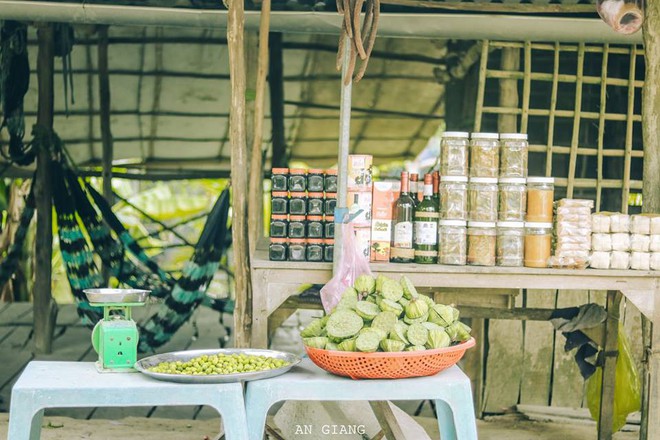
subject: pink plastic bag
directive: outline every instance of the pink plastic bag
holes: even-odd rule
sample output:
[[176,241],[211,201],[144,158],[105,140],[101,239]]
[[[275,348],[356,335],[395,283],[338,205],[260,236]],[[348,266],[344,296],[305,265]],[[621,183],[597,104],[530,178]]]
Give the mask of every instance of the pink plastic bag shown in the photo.
[[372,275],[369,265],[369,261],[362,252],[355,236],[354,228],[352,223],[346,223],[342,225],[342,241],[341,245],[343,250],[337,271],[329,282],[320,291],[321,300],[326,313],[330,313],[341,299],[341,295],[347,288],[352,286],[357,277],[364,274]]

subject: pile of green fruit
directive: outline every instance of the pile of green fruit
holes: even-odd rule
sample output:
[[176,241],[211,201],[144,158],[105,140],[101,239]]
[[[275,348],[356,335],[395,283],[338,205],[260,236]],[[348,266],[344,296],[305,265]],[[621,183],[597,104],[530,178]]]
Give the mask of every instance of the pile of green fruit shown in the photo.
[[220,354],[199,356],[184,362],[180,361],[166,362],[161,363],[148,369],[150,372],[169,374],[200,375],[208,375],[231,374],[253,372],[269,370],[280,368],[289,364],[289,362],[283,360],[265,356],[249,355],[236,353],[226,355]]
[[397,352],[444,348],[470,339],[470,328],[458,320],[460,311],[449,305],[437,304],[430,298],[417,292],[411,281],[403,275],[399,282],[381,275],[376,278],[366,275],[356,278],[354,285],[343,292],[341,299],[335,308],[330,314],[311,322],[301,333],[305,345],[312,348],[356,352]]

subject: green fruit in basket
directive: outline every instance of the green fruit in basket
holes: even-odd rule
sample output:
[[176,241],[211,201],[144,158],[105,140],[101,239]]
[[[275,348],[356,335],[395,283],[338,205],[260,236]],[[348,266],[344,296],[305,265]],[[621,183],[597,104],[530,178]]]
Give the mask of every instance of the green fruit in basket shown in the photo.
[[395,325],[391,331],[389,337],[391,339],[400,341],[406,344],[410,344],[406,336],[408,326],[402,322],[398,321]]
[[372,295],[368,295],[365,300],[366,301],[376,304],[377,304],[377,296],[373,294]]
[[351,310],[345,309],[338,309],[333,312],[328,320],[326,327],[329,337],[334,338],[347,338],[355,335],[361,330],[364,324],[363,320],[358,314]]
[[385,339],[380,342],[380,347],[383,351],[388,352],[398,352],[403,351],[406,345],[405,343],[397,340]]
[[388,299],[382,299],[379,305],[381,310],[383,311],[387,311],[395,313],[399,317],[403,311],[403,306],[398,303]]
[[430,321],[443,327],[447,327],[454,322],[454,314],[451,306],[440,304],[435,304],[429,311],[429,321]]
[[338,344],[328,341],[325,346],[325,350],[329,350],[336,351],[338,350]]
[[371,327],[374,328],[380,329],[387,334],[392,330],[398,321],[398,316],[396,313],[388,311],[383,311],[376,316],[371,323]]
[[413,319],[412,319],[405,316],[404,315],[403,320],[406,324],[410,325],[418,323],[423,323],[427,321],[429,317],[428,313],[419,318]]
[[385,339],[387,338],[387,334],[383,329],[375,327],[364,327],[358,334],[358,336],[363,333],[374,333],[378,335],[380,339],[380,340]]
[[320,336],[324,328],[323,323],[321,319],[313,319],[301,332],[301,337],[306,338],[314,337],[316,336]]
[[377,316],[380,311],[379,306],[371,302],[366,301],[357,301],[355,309],[356,313],[366,321],[371,321]]
[[418,298],[415,298],[410,300],[409,304],[404,308],[405,312],[405,316],[410,319],[416,319],[420,318],[425,315],[428,314],[429,308],[428,304],[423,300]]
[[464,342],[470,339],[471,328],[459,321],[457,321],[452,324],[446,328],[447,335],[449,335],[453,342]]
[[305,345],[312,348],[321,349],[325,349],[325,348],[329,341],[327,337],[312,337],[310,338],[304,338],[303,341],[304,345]]
[[406,299],[410,299],[414,298],[418,296],[418,293],[412,282],[408,277],[404,276],[402,276],[400,280],[400,284],[403,289],[403,295]]
[[354,309],[356,304],[358,300],[358,294],[356,290],[350,287],[344,291],[340,300],[337,305],[335,310],[340,309]]
[[403,351],[425,351],[426,349],[426,347],[422,345],[413,345],[408,347]]
[[426,295],[419,295],[419,299],[423,300],[428,306],[430,310],[435,304],[434,300],[430,297]]
[[329,320],[329,315],[324,315],[324,316],[320,318],[321,323],[324,328],[327,324],[328,318]]
[[372,276],[368,275],[360,275],[355,281],[353,286],[360,296],[362,298],[366,297],[366,296],[375,292],[376,284],[376,280]]
[[382,340],[380,332],[376,331],[367,331],[370,329],[365,329],[357,338],[355,342],[357,350],[363,352],[374,352],[378,349],[380,341]]
[[403,289],[401,285],[395,281],[390,279],[386,279],[383,283],[382,289],[380,293],[383,298],[396,302],[403,296]]
[[406,297],[403,297],[399,299],[398,303],[404,307],[408,305],[410,301],[411,300],[404,298]]
[[429,331],[436,330],[440,330],[444,331],[444,327],[441,326],[435,323],[428,321],[426,322],[422,322],[422,326],[423,324]]
[[449,347],[451,344],[452,340],[444,329],[435,329],[429,331],[428,340],[425,346],[430,349],[435,349]]
[[340,351],[354,352],[357,351],[356,344],[356,338],[349,338],[351,339],[346,339],[341,342],[337,345],[337,349]]
[[453,319],[454,321],[458,321],[460,314],[459,310],[457,308],[450,306],[452,309],[453,315]]
[[422,323],[413,324],[408,328],[406,336],[410,343],[414,345],[423,345],[427,344],[429,331],[427,329]]
[[375,290],[378,295],[382,291],[384,282],[391,279],[381,274],[377,276],[375,286]]

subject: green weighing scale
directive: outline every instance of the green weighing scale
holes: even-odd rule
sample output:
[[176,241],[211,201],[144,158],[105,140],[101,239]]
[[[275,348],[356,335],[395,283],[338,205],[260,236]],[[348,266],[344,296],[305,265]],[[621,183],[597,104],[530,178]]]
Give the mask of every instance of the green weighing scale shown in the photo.
[[150,291],[133,289],[117,289],[104,288],[100,289],[88,289],[84,291],[91,306],[103,307],[104,311],[102,320],[97,323],[92,332],[92,344],[99,357],[96,365],[99,372],[135,372],[134,367],[137,360],[137,351],[139,335],[136,323],[132,319],[131,313],[133,307],[144,306]]

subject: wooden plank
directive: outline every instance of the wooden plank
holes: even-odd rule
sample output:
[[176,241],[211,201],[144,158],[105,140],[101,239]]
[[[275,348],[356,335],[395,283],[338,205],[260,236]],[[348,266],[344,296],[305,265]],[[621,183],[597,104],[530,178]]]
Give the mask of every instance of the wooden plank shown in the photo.
[[4,313],[0,314],[0,325],[31,324],[32,320],[32,304],[28,302],[18,302],[16,303],[11,303],[8,308],[5,309]]
[[30,338],[32,331],[31,327],[23,326],[17,328],[10,336],[0,343],[0,353],[11,353],[11,356],[3,356],[3,360],[0,364],[0,411],[5,412],[9,410],[11,390],[13,384],[27,363],[34,358],[29,346]]
[[[518,85],[517,79],[508,79],[499,79],[499,103],[500,107],[517,107],[519,102]],[[520,66],[520,49],[512,48],[503,48],[501,58],[501,67],[503,71],[510,72],[517,72]],[[513,115],[500,115],[498,118],[498,131],[501,133],[513,133],[518,132],[517,116]]]
[[637,46],[633,45],[630,49],[630,55],[629,80],[627,102],[627,118],[625,140],[625,150],[623,176],[623,183],[621,203],[621,212],[628,213],[628,198],[630,191],[631,169],[632,156],[631,155],[633,145],[633,119],[635,103],[635,84],[634,84],[636,72],[637,52]]
[[[37,154],[37,167],[35,183],[35,196],[37,213],[35,271],[38,275],[35,280],[33,289],[35,346],[36,351],[42,353],[50,353],[52,349],[52,340],[57,311],[57,307],[51,296],[52,243],[53,237],[52,225],[51,152],[45,148],[40,148]],[[42,24],[38,28],[39,49],[37,63],[38,89],[38,108],[37,125],[46,130],[53,130],[53,112],[54,100],[53,83],[54,61],[54,32],[52,24]]]
[[[487,354],[484,399],[484,412],[489,413],[501,413],[518,404],[522,376],[523,354],[523,340],[522,323],[518,321],[507,321],[490,319],[487,326],[489,348]],[[517,306],[522,306],[522,297],[516,299]]]
[[[561,333],[557,333],[555,339],[553,373],[552,381],[551,406],[580,408],[582,406],[584,382],[574,359],[574,352],[567,353],[564,351],[565,339]],[[572,307],[578,306],[588,302],[589,298],[588,292],[583,290],[560,290],[557,296],[557,308]]]
[[[643,133],[643,140],[645,159],[643,163],[643,175],[645,176],[642,193],[644,202],[642,208],[644,212],[660,212],[660,156],[660,137],[656,134],[660,133],[660,4],[656,2],[647,2],[645,14],[645,20],[643,29],[644,47],[646,51],[645,70],[645,82],[642,99]],[[660,419],[654,429],[658,430],[654,433],[660,437]],[[655,407],[660,409],[660,403]]]
[[478,83],[475,116],[475,125],[474,130],[478,133],[481,129],[486,83],[486,76],[489,52],[489,40],[483,40],[482,45],[481,58],[479,70],[479,78]]
[[76,305],[72,304],[66,304],[58,306],[58,313],[56,326],[84,326],[78,314]]
[[605,44],[603,52],[601,68],[601,80],[600,101],[597,145],[598,149],[597,162],[597,172],[596,195],[595,211],[597,212],[601,210],[601,202],[603,171],[603,151],[604,143],[605,121],[606,103],[607,105],[607,78],[609,54],[609,44]]
[[531,58],[532,54],[531,49],[531,42],[526,41],[524,47],[524,68],[523,91],[522,103],[521,130],[522,133],[527,133],[528,128],[529,114],[531,90],[531,70],[532,62]]
[[555,117],[557,108],[558,90],[559,64],[559,43],[557,42],[554,46],[554,55],[552,81],[551,100],[549,113],[548,132],[548,137],[546,155],[546,177],[552,176],[552,161],[554,137]]
[[567,197],[572,199],[574,188],[574,181],[576,177],[577,149],[579,145],[580,123],[580,114],[582,106],[583,83],[582,80],[584,70],[585,48],[585,43],[580,43],[578,52],[577,67],[577,77],[575,87],[575,100],[574,107],[575,115],[573,119],[573,127],[571,143],[571,151],[569,159]]
[[485,325],[486,321],[483,319],[468,319],[466,323],[472,328],[471,334],[475,339],[477,344],[473,349],[466,351],[461,363],[461,367],[465,373],[470,378],[472,387],[476,418],[482,418],[483,414],[484,390],[484,373],[485,351],[486,342],[485,335]]
[[[555,340],[555,332],[550,322],[535,322],[529,321],[524,323],[524,350],[522,380],[520,398],[520,404],[537,405],[550,405],[550,396],[553,360],[553,355]],[[525,307],[554,308],[557,294],[556,290],[527,290],[526,295]]]
[[242,0],[230,0],[228,16],[227,37],[229,56],[231,90],[230,125],[232,204],[232,233],[235,268],[234,272],[235,286],[235,308],[234,313],[235,343],[236,347],[249,347],[251,338],[252,294],[250,275],[250,262],[248,228],[248,184],[246,170],[248,166],[245,121],[245,96],[246,86],[245,79],[244,16],[244,5]]

